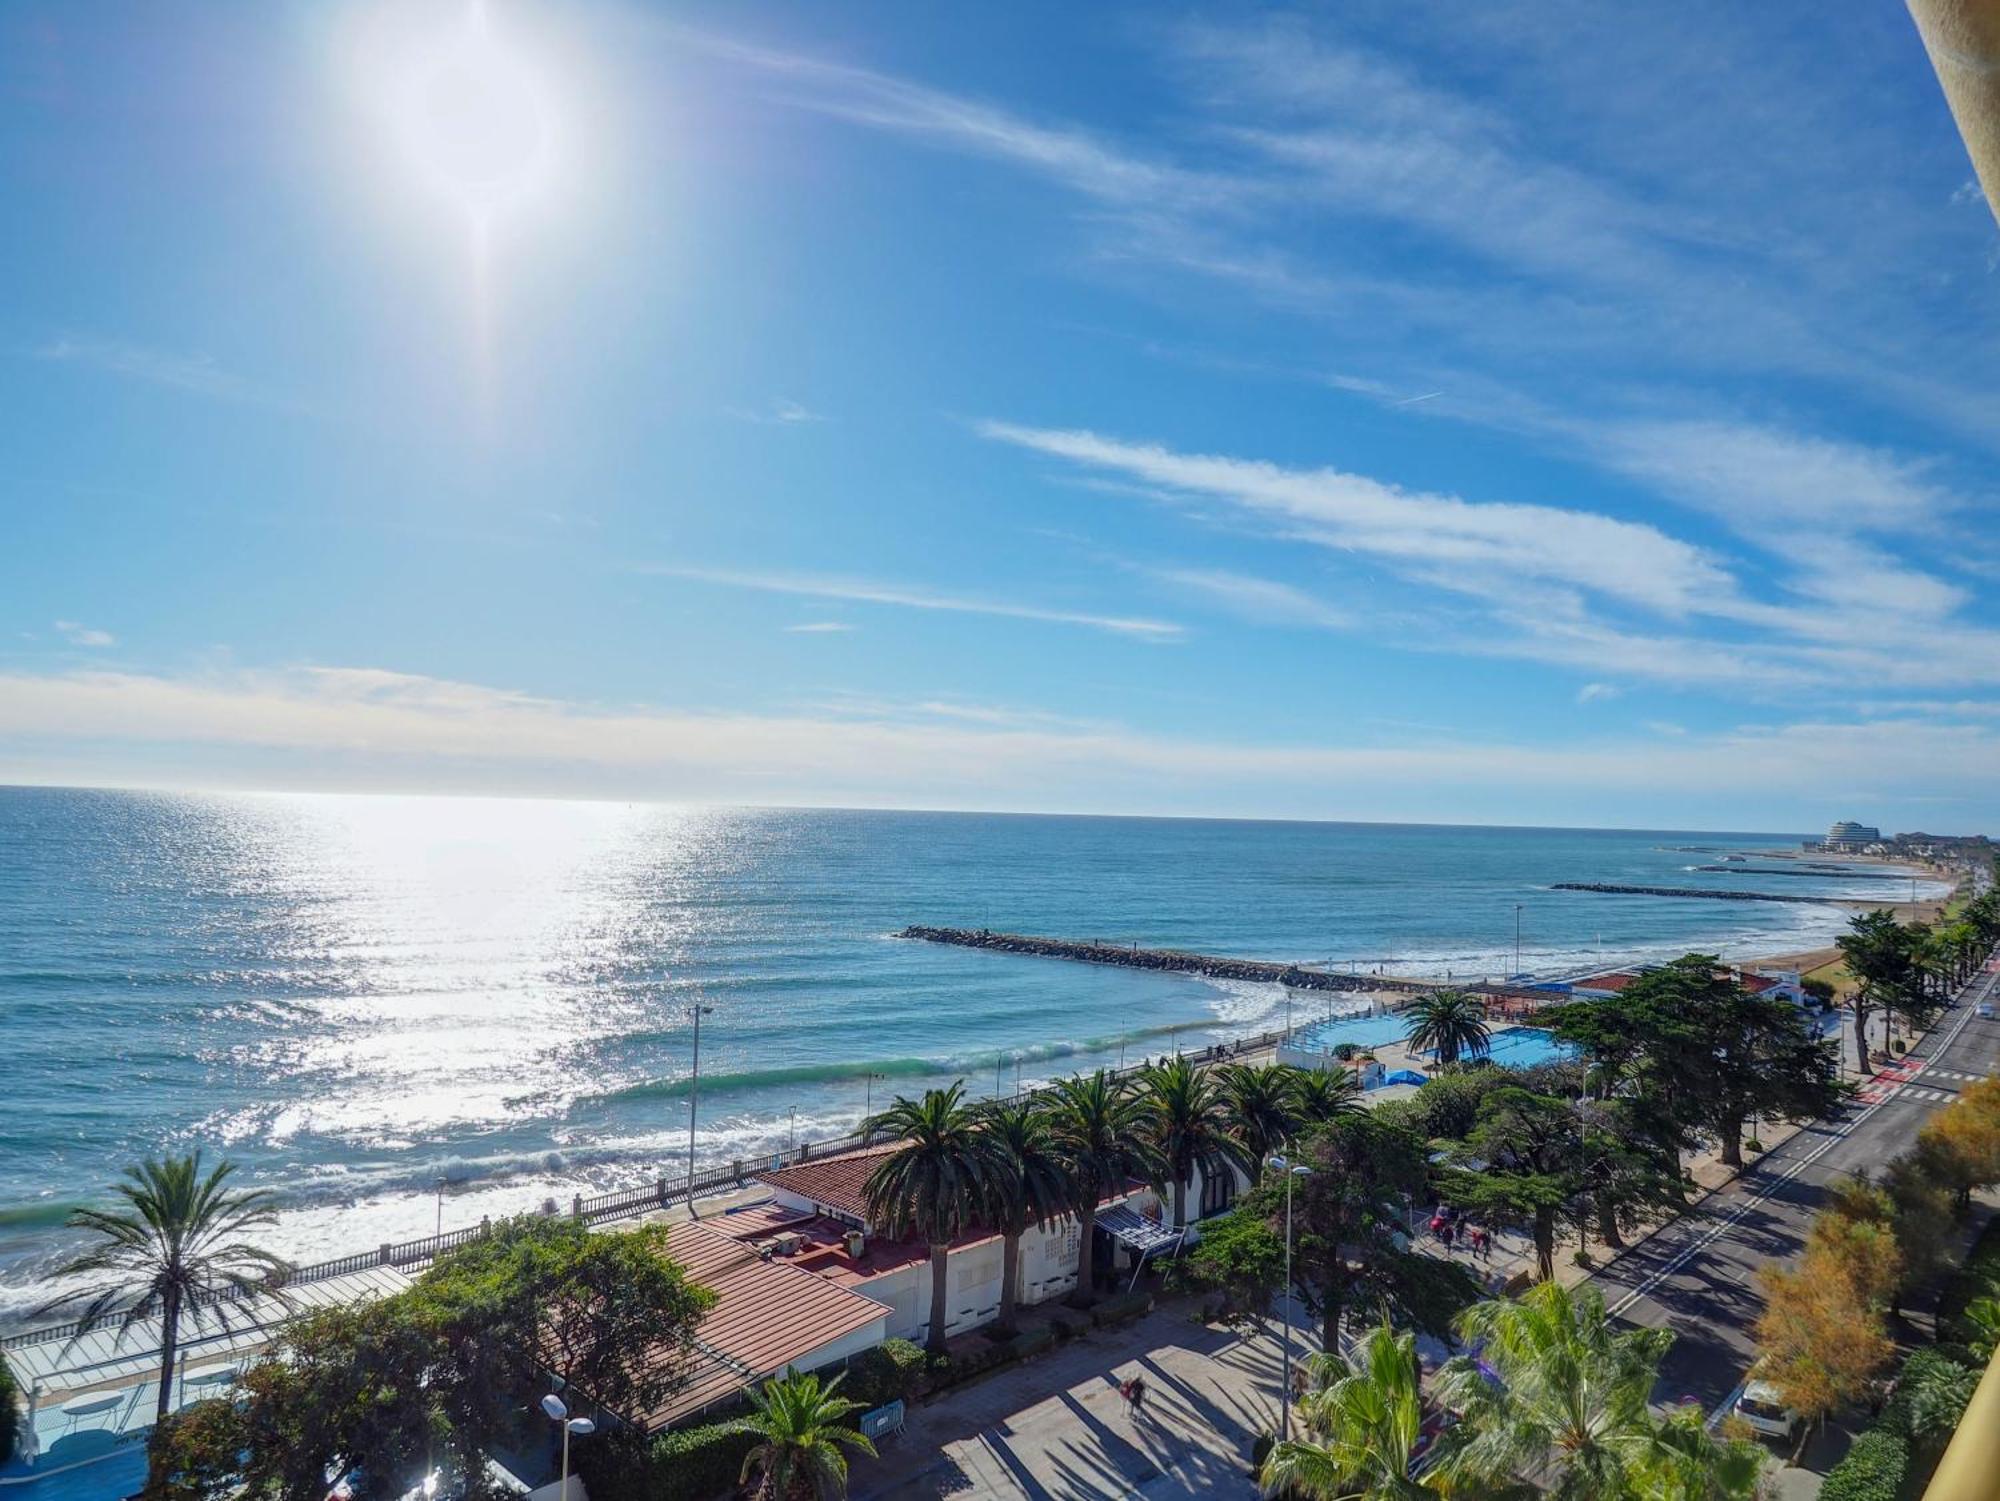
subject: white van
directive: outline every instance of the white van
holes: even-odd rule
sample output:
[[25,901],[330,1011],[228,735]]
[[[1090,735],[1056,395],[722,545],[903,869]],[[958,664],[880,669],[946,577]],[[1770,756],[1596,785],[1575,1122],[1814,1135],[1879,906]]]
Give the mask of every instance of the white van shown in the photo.
[[1770,1382],[1753,1379],[1746,1383],[1734,1406],[1734,1413],[1760,1435],[1791,1441],[1796,1439],[1802,1427],[1802,1418],[1785,1405],[1777,1387]]

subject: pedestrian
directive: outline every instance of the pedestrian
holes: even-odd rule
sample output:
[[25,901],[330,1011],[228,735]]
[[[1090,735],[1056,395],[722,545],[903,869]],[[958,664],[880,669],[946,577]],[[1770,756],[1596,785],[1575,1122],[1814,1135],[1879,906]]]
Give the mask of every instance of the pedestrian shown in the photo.
[[1129,1381],[1130,1393],[1130,1404],[1135,1418],[1142,1413],[1146,1392],[1146,1384],[1142,1377],[1136,1376]]
[[1485,1226],[1474,1226],[1471,1231],[1472,1250],[1480,1260],[1484,1261],[1490,1258],[1490,1233]]
[[1453,1226],[1447,1222],[1439,1232],[1439,1239],[1447,1253],[1451,1250],[1454,1236]]

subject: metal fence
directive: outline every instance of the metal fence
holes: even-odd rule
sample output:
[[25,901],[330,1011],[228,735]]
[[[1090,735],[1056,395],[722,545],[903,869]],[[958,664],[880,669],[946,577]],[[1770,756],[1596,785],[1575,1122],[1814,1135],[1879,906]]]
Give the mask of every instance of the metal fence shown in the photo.
[[[566,1213],[584,1224],[597,1224],[645,1215],[672,1205],[746,1184],[758,1175],[868,1145],[870,1137],[858,1132],[825,1141],[799,1143],[796,1147],[753,1162],[738,1160],[674,1179],[662,1177],[647,1185],[593,1196],[574,1195]],[[491,1231],[490,1219],[478,1224],[293,1268],[284,1279],[287,1287],[382,1267],[401,1269],[425,1265],[448,1252],[478,1240]],[[75,1337],[117,1323],[124,1314],[117,1312],[99,1318],[31,1329],[0,1338],[0,1351]],[[1207,1047],[1189,1055],[1198,1060],[1225,1061],[1270,1049],[1286,1035],[1283,1028]],[[1121,1080],[1137,1075],[1147,1064],[1143,1061],[1107,1071]],[[226,1293],[199,1301],[206,1303],[241,1301],[242,1294]],[[1028,1088],[1006,1097],[1010,1103],[1034,1096],[1036,1088]],[[551,1199],[543,1212],[566,1212]]]

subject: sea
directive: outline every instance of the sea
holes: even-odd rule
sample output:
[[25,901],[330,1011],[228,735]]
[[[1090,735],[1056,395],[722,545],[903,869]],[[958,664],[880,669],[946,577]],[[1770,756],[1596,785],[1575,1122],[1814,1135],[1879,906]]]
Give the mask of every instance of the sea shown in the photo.
[[[1484,827],[697,807],[601,802],[0,788],[0,1321],[15,1320],[49,1293],[48,1270],[70,1243],[61,1221],[145,1155],[199,1148],[278,1197],[269,1248],[305,1262],[685,1172],[690,1146],[703,1167],[836,1137],[893,1095],[962,1080],[975,1097],[1311,1018],[1342,1002],[1323,994],[930,945],[894,936],[909,923],[976,927],[1411,975],[1502,976],[1519,968],[1546,976],[1700,950],[1739,959],[1821,945],[1845,925],[1839,907],[1555,892],[1558,880],[1746,889],[1861,899],[1910,897],[1906,874],[1858,880],[1731,876],[1694,867],[1798,842],[1798,834]],[[702,1012],[697,1095],[692,1019]]]

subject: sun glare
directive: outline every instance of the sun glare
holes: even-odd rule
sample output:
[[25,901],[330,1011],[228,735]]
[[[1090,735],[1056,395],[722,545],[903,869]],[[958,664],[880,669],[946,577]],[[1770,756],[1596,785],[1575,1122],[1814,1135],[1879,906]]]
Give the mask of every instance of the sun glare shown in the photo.
[[413,57],[396,101],[399,131],[411,165],[428,184],[457,202],[477,218],[516,208],[532,197],[550,169],[553,123],[544,85],[529,61],[498,36],[482,0],[470,0],[461,26],[426,55]]

